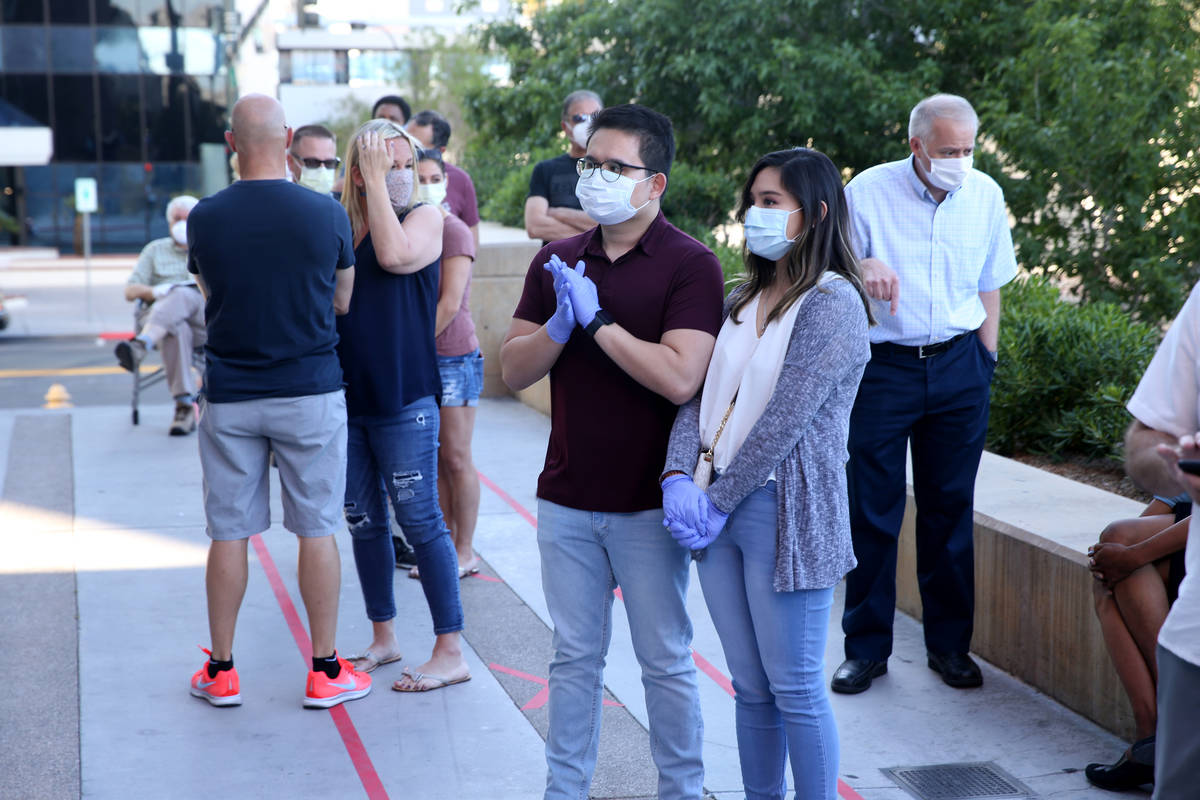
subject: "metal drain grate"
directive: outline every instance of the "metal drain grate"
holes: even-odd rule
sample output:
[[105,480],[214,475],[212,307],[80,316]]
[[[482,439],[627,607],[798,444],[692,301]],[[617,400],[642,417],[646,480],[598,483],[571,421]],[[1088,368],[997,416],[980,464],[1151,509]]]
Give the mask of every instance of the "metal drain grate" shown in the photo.
[[1031,790],[992,762],[976,762],[888,768],[882,771],[888,775],[901,787],[920,800],[986,800],[1036,797]]

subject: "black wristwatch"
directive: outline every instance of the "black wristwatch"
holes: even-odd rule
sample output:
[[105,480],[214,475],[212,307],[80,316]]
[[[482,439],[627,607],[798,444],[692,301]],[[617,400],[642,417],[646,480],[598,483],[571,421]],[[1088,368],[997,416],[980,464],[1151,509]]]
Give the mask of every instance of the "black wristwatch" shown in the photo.
[[602,309],[598,309],[593,319],[585,328],[585,332],[590,336],[594,337],[599,328],[605,325],[614,323],[612,316]]

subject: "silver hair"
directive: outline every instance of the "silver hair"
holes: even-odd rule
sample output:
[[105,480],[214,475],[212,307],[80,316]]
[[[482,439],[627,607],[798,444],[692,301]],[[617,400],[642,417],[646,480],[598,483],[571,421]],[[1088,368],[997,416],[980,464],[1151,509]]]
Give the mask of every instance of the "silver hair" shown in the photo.
[[166,207],[166,218],[168,226],[174,223],[176,214],[181,211],[189,213],[199,201],[196,197],[188,195],[179,195],[171,200]]
[[564,99],[562,109],[562,117],[565,121],[572,105],[583,100],[591,100],[603,107],[603,102],[600,96],[593,91],[584,89],[572,92]]
[[932,131],[934,119],[947,118],[962,124],[969,124],[973,129],[978,130],[978,118],[976,112],[968,101],[960,96],[949,94],[935,94],[920,101],[911,111],[908,132],[909,138],[926,139]]

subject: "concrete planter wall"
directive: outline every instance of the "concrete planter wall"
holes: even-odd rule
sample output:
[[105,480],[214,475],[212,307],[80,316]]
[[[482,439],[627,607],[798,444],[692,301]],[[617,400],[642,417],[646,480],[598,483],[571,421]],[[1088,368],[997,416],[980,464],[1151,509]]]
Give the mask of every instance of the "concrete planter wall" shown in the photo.
[[[1139,515],[1143,507],[1141,503],[985,452],[976,485],[975,542],[976,603],[973,652],[1127,740],[1135,738],[1131,708],[1109,658],[1093,610],[1092,583],[1085,552],[1108,523]],[[920,619],[921,607],[915,572],[914,503],[910,486],[898,566],[898,607]]]

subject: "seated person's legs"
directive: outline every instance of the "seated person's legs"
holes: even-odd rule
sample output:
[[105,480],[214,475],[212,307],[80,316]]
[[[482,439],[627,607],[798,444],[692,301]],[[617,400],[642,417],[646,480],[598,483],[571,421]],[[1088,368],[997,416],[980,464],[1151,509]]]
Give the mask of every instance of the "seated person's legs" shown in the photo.
[[196,378],[192,368],[192,353],[197,344],[196,331],[203,330],[203,300],[199,291],[190,285],[174,288],[150,306],[148,312],[138,318],[140,330],[132,341],[118,343],[115,351],[121,366],[135,372],[149,349],[161,348],[163,361],[169,390],[176,404],[175,416],[169,431],[173,435],[187,435],[195,429],[195,416],[193,405],[197,390]]
[[1181,548],[1186,538],[1187,521],[1177,522],[1170,505],[1155,499],[1140,518],[1118,521],[1105,528],[1098,544],[1089,549],[1089,562],[1096,580],[1094,587],[1095,607],[1108,650],[1133,708],[1138,740],[1114,765],[1091,764],[1086,771],[1087,777],[1095,785],[1108,789],[1132,788],[1152,780],[1154,731],[1157,719],[1156,706],[1157,671],[1154,650],[1156,639],[1167,613],[1170,553]]

